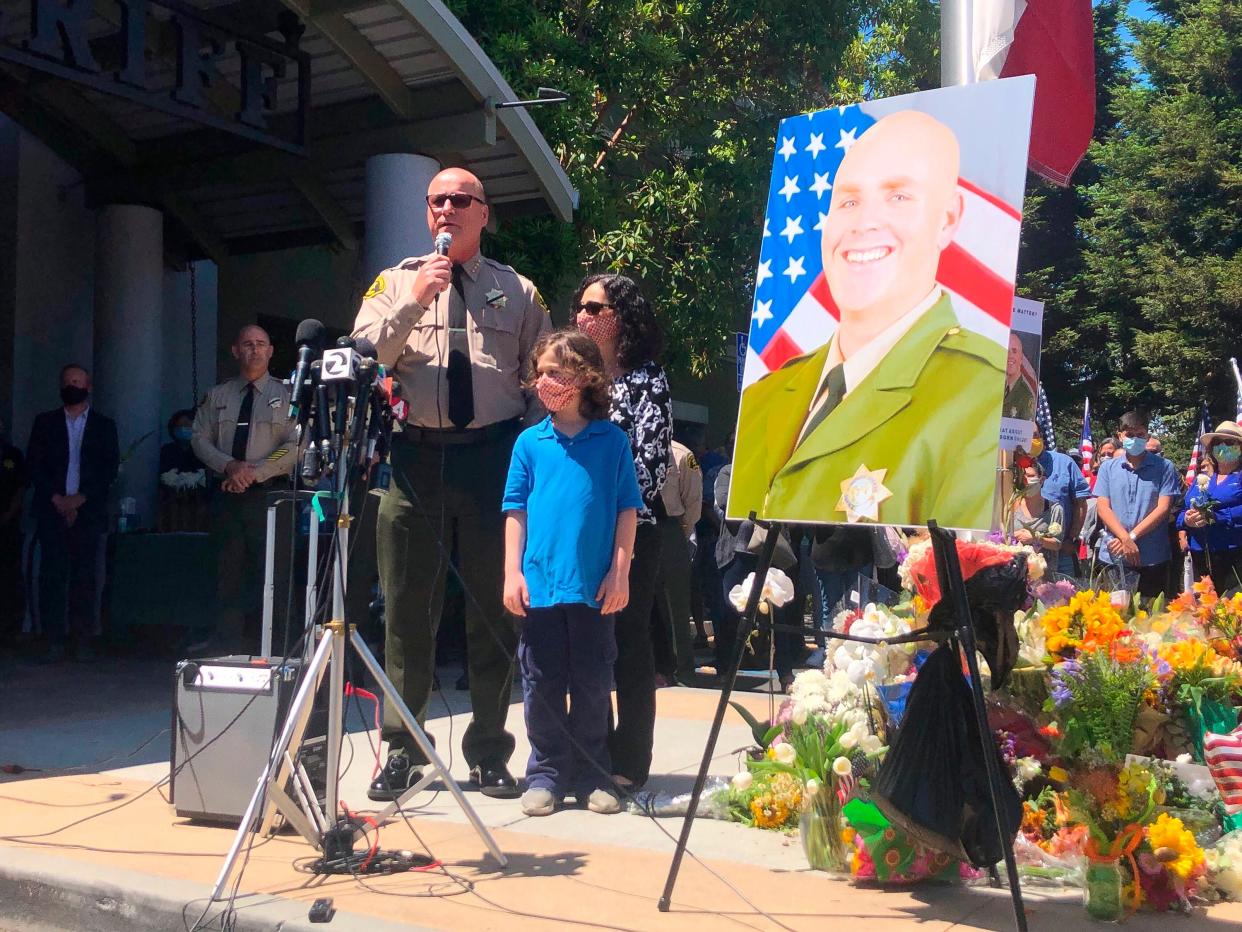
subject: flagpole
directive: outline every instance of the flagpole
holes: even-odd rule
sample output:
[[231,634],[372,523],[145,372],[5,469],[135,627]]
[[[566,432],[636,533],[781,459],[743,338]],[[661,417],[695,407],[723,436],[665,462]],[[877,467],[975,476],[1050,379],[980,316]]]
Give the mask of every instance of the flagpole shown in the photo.
[[970,84],[975,83],[971,36],[972,10],[973,0],[941,0],[940,8],[941,22],[941,83],[944,87]]

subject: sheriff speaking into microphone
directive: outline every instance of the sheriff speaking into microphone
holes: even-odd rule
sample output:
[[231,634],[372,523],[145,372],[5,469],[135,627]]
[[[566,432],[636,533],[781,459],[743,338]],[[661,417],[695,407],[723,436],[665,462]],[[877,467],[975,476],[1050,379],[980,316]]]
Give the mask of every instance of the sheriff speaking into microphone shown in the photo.
[[[472,781],[485,795],[511,798],[520,794],[506,764],[516,744],[505,728],[512,681],[516,627],[503,608],[503,516],[500,509],[511,450],[521,428],[543,416],[542,406],[521,387],[535,342],[550,326],[548,312],[532,283],[512,268],[480,255],[480,240],[490,212],[479,178],[461,169],[447,169],[431,180],[426,196],[428,227],[436,239],[437,253],[408,259],[380,273],[364,296],[353,334],[373,341],[381,364],[394,370],[409,405],[409,421],[392,437],[392,482],[379,510],[377,532],[379,574],[386,602],[386,673],[421,725],[425,720],[435,669],[435,637],[441,611],[447,567],[440,545],[459,554],[458,570],[470,596],[466,603],[468,666],[473,718],[462,739]],[[390,742],[387,764],[368,790],[371,800],[393,800],[419,779],[424,759],[392,711],[386,706],[382,737]]]

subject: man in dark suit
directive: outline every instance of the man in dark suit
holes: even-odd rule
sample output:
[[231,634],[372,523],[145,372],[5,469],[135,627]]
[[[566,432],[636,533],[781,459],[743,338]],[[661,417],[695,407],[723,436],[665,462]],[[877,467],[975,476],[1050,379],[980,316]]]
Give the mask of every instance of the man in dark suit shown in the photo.
[[107,529],[107,493],[117,474],[120,459],[115,422],[90,408],[90,374],[81,365],[69,364],[60,371],[60,395],[64,406],[37,416],[32,428],[27,458],[40,551],[39,606],[44,632],[49,642],[48,662],[61,659],[71,644],[77,660],[91,659],[90,639],[93,634],[99,540]]

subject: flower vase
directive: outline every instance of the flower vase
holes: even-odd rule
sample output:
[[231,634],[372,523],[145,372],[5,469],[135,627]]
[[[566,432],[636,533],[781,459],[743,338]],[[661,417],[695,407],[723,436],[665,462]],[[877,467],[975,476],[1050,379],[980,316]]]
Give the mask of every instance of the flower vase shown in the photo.
[[1118,922],[1124,918],[1124,906],[1122,897],[1123,880],[1119,862],[1115,860],[1103,861],[1091,860],[1087,864],[1084,887],[1084,907],[1092,918],[1103,921]]
[[804,793],[799,825],[799,831],[804,852],[811,869],[829,872],[845,872],[848,866],[848,855],[841,834],[841,804],[836,788],[831,782],[823,784],[813,795]]

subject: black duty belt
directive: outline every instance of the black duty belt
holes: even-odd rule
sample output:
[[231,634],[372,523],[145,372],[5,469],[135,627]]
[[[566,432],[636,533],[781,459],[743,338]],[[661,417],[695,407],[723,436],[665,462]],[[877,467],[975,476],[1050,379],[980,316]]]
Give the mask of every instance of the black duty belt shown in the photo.
[[406,424],[399,433],[394,432],[393,437],[394,442],[407,443],[426,443],[436,445],[474,445],[508,438],[521,429],[522,418],[518,417],[477,428],[457,429],[451,428],[443,429],[427,428]]

